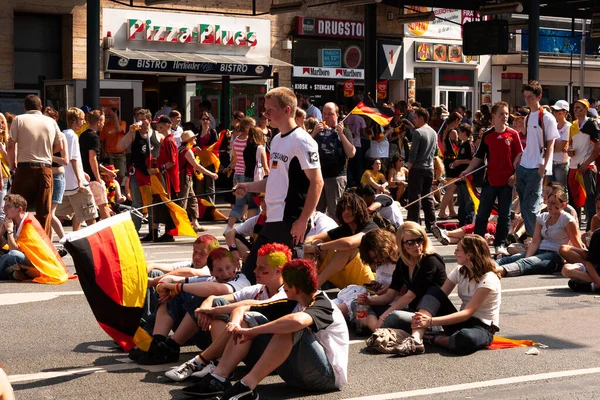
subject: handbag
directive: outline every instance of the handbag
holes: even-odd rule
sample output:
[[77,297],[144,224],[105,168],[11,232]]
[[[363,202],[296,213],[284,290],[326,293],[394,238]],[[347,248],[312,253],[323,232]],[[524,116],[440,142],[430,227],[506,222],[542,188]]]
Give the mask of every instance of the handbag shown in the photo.
[[255,182],[260,181],[264,179],[265,174],[262,162],[261,151],[261,149],[265,147],[263,145],[259,145],[258,147],[257,145],[256,156],[256,162],[253,181]]

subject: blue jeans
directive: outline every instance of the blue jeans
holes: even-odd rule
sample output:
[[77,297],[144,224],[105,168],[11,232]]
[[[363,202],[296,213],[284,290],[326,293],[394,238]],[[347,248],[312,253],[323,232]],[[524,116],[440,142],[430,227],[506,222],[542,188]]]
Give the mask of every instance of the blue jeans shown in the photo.
[[410,333],[412,328],[411,329],[412,318],[415,312],[400,310],[392,311],[384,321],[382,325],[383,328],[391,328],[404,330],[406,332]]
[[497,229],[494,242],[494,246],[498,246],[503,245],[508,235],[510,224],[510,212],[514,188],[510,186],[495,186],[485,185],[482,189],[479,206],[475,222],[474,233],[484,238],[487,228],[487,224],[493,208],[496,198],[498,201],[498,216]]
[[563,163],[559,164],[553,164],[552,169],[552,174],[550,177],[550,181],[558,182],[559,183],[566,187],[567,187],[568,171],[568,163]]
[[516,183],[516,187],[520,202],[521,213],[525,226],[527,234],[531,237],[533,237],[536,221],[536,216],[539,214],[542,202],[542,183],[543,177],[539,176],[537,168],[527,169],[519,165],[516,171],[517,176]]
[[[254,209],[259,207],[256,204],[253,199],[254,193],[247,193],[246,197],[240,198],[236,197],[236,201],[229,215],[230,217],[234,217],[239,220],[242,216],[244,207],[247,203],[249,209]],[[238,183],[249,182],[253,182],[253,178],[247,178],[242,174],[234,174],[233,182],[234,186]]]
[[[327,358],[324,348],[317,340],[313,332],[306,328],[292,334],[294,344],[288,358],[275,370],[278,374],[288,385],[305,390],[318,391],[331,391],[336,389],[333,369]],[[259,360],[271,339],[272,335],[258,335],[253,341],[252,346],[243,363],[252,366]],[[247,312],[244,319],[251,327],[268,323],[268,319],[258,312]]]
[[475,214],[474,205],[470,195],[466,183],[459,182],[455,184],[458,197],[458,226],[462,226],[473,223],[473,221]]
[[532,257],[525,257],[526,252],[507,257],[503,257],[498,263],[506,272],[508,277],[524,275],[543,274],[551,274],[561,269],[562,267],[562,259],[557,252],[546,250],[538,250]]
[[0,280],[11,280],[12,276],[5,272],[6,269],[17,264],[27,264],[27,260],[25,256],[22,252],[15,250],[11,250],[6,254],[0,257]]

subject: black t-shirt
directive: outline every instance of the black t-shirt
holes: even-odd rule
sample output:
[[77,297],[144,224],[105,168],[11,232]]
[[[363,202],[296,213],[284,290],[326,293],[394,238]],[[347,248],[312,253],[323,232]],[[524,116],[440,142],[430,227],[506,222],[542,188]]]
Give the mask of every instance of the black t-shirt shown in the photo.
[[94,150],[96,153],[96,159],[99,165],[100,155],[100,139],[98,134],[90,129],[88,129],[82,133],[79,138],[80,151],[82,160],[82,164],[84,172],[90,176],[90,181],[95,181],[97,180],[91,168],[89,153],[89,150]]
[[436,285],[440,287],[442,286],[447,277],[444,261],[440,255],[435,253],[423,256],[414,270],[412,278],[409,275],[409,268],[400,258],[394,271],[390,285],[390,289],[400,292],[403,286],[405,286],[416,295],[415,299],[408,305],[411,310],[416,310],[419,302],[429,287]]
[[365,233],[380,228],[370,219],[363,227],[359,227],[358,231],[353,233],[349,227],[350,226],[344,225],[340,226],[331,230],[327,232],[328,235],[331,240],[336,240],[341,238],[353,236],[354,234],[361,233]]
[[[474,145],[472,141],[468,140],[460,144],[460,148],[458,153],[457,160],[471,160],[475,152],[474,149]],[[463,164],[454,168],[455,172],[459,174],[468,168],[469,164]],[[459,181],[464,182],[465,181]]]
[[[334,128],[327,128],[315,137],[319,148],[319,156],[321,164],[321,168],[323,177],[326,178],[345,176],[347,172],[346,169],[347,159],[341,141],[337,132]],[[344,133],[351,143],[353,139],[350,132],[346,132],[345,129]]]
[[243,152],[243,156],[245,167],[245,172],[244,174],[246,178],[254,179],[254,173],[256,165],[256,156],[258,145],[254,143],[247,142],[246,146]]

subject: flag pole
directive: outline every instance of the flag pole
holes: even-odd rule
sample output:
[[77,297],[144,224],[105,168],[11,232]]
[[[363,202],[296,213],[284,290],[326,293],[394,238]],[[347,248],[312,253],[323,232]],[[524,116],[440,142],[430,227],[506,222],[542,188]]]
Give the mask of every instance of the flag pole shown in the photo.
[[453,184],[458,181],[463,180],[470,175],[471,175],[480,170],[486,167],[486,165],[485,164],[465,175],[461,178],[457,178],[446,184],[437,188],[438,189],[434,190],[427,194],[417,199],[403,207],[404,208],[406,209],[412,205],[417,203],[421,201],[423,199],[434,194],[435,193]]

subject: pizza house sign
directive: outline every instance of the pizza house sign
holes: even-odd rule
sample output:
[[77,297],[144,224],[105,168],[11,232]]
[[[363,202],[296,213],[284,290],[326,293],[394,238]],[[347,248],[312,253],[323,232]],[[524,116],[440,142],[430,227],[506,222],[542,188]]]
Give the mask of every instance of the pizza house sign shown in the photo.
[[200,24],[192,28],[160,25],[155,24],[149,19],[145,20],[141,19],[128,19],[128,39],[136,41],[175,43],[191,44],[233,46],[254,47],[258,44],[255,32],[245,31],[232,31],[224,29],[221,25]]

